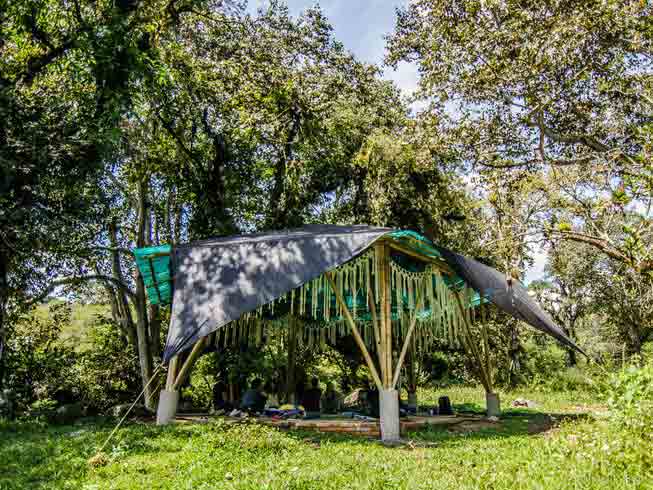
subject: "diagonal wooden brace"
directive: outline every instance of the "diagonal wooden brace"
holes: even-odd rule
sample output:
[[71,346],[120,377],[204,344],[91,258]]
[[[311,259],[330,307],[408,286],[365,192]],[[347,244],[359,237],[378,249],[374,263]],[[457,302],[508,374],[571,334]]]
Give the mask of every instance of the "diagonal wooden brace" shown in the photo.
[[383,386],[381,380],[374,364],[373,360],[368,351],[357,327],[350,311],[340,291],[337,287],[330,273],[326,273],[326,276],[336,296],[336,300],[342,309],[345,319],[351,330],[355,340],[361,350],[378,390],[382,390]]

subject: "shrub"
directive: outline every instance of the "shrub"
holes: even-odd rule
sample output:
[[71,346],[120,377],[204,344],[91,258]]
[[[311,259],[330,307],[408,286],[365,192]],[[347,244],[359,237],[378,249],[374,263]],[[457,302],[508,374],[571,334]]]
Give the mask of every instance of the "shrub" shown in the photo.
[[613,375],[607,388],[608,404],[610,411],[610,419],[615,426],[625,429],[640,437],[650,438],[653,425],[653,362],[649,362],[642,366],[632,365],[624,368],[617,373]]
[[6,360],[7,370],[6,386],[10,391],[17,412],[25,411],[42,412],[53,409],[59,405],[80,402],[97,410],[105,410],[114,404],[130,400],[140,387],[137,358],[134,348],[121,336],[119,328],[109,320],[100,315],[91,316],[85,326],[84,336],[89,340],[90,348],[79,351],[74,350],[77,345],[62,339],[62,333],[70,329],[71,319],[71,309],[68,303],[52,301],[47,309],[35,308],[13,325],[7,348]]
[[140,376],[138,370],[138,359],[134,346],[130,345],[120,333],[119,328],[109,320],[101,316],[97,316],[94,323],[90,323],[88,335],[92,347],[80,354],[74,368],[77,381],[80,401],[94,409],[101,411],[105,411],[113,405],[131,401],[140,388]]
[[25,410],[36,401],[40,399],[52,399],[62,403],[70,402],[79,392],[73,369],[77,356],[76,352],[70,347],[58,341],[61,331],[70,320],[70,308],[64,303],[51,305],[49,315],[44,318],[34,310],[20,319],[15,326],[7,346],[6,359],[6,386],[11,392],[17,411]]

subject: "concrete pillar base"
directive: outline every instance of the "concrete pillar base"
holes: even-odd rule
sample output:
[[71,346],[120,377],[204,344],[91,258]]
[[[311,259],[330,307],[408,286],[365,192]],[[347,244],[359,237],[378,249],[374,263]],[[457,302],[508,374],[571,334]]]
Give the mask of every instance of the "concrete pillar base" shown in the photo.
[[157,412],[157,419],[156,421],[157,425],[165,425],[170,423],[174,418],[176,414],[179,398],[179,392],[177,391],[161,390]]
[[381,439],[384,441],[396,441],[400,439],[399,405],[398,398],[398,390],[388,390],[384,389],[379,392],[380,423]]
[[486,404],[487,416],[489,417],[493,416],[496,417],[500,416],[501,412],[500,405],[500,399],[498,393],[486,393]]

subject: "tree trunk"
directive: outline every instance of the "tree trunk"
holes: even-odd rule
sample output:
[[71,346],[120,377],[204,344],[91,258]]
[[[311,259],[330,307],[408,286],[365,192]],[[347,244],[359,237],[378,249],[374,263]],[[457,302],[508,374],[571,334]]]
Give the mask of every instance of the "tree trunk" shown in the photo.
[[167,194],[166,200],[164,221],[166,236],[166,241],[170,243],[174,243],[174,232],[173,223],[172,219],[175,207],[175,190],[174,186],[171,186]]
[[5,363],[4,354],[6,339],[6,331],[7,317],[6,310],[8,299],[8,258],[4,250],[0,247],[0,391],[3,387],[5,371]]
[[[575,349],[567,348],[567,367],[575,367],[577,364],[577,357]],[[569,327],[563,327],[564,332],[571,340],[576,341],[575,334],[575,329],[572,322],[569,322]]]
[[637,325],[631,322],[626,323],[626,328],[629,340],[630,346],[629,344],[631,354],[641,354],[642,346],[642,341],[640,335],[640,330]]
[[[117,309],[117,316],[116,320],[119,322],[129,341],[132,345],[137,346],[136,328],[133,321],[132,312],[126,294],[121,290],[117,288],[108,288],[112,290]],[[118,251],[117,220],[113,219],[109,226],[109,236],[112,249],[112,275],[118,281],[123,282],[123,275],[119,252]]]
[[408,353],[406,365],[407,377],[407,381],[406,386],[408,399],[407,399],[409,408],[417,410],[418,403],[417,396],[417,377],[416,360],[417,362],[414,346],[414,337],[413,337]]
[[[137,268],[135,275],[136,289],[136,299],[135,304],[137,320],[136,327],[139,362],[143,386],[146,387],[144,395],[145,397],[145,404],[148,409],[155,409],[155,402],[152,386],[147,386],[152,374],[152,357],[150,349],[150,337],[148,333],[148,325],[146,295],[144,282]],[[148,184],[147,180],[142,180],[138,186],[138,233],[136,241],[137,247],[143,247],[148,245],[149,239],[147,232],[149,229],[148,218],[149,220],[149,206],[147,201],[148,191]]]
[[160,330],[161,332],[161,320],[159,314],[159,307],[156,305],[149,305],[149,327],[150,339],[151,353],[158,357],[161,353]]
[[271,229],[279,229],[287,226],[289,216],[288,196],[286,196],[286,185],[287,163],[291,160],[293,151],[293,145],[300,129],[301,121],[301,114],[296,106],[290,109],[290,125],[281,154],[275,164],[274,183],[270,197],[270,213],[267,220],[267,227]]
[[510,373],[509,380],[509,385],[513,387],[519,384],[519,378],[521,375],[521,356],[522,348],[518,329],[515,321],[511,319],[510,323],[511,327],[510,334],[511,337],[509,350],[508,354],[511,362],[509,373]]

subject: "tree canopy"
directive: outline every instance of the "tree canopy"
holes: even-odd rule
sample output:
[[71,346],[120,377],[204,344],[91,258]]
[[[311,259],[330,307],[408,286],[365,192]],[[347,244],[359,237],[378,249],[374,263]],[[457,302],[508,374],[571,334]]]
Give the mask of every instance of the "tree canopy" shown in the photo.
[[[284,4],[274,1],[253,15],[236,0],[194,0],[116,1],[0,0],[0,384],[5,377],[2,351],[20,316],[49,295],[84,294],[110,306],[112,326],[136,350],[141,379],[148,380],[159,361],[168,312],[147,303],[143,282],[132,264],[131,248],[320,222],[373,224],[412,229],[504,271],[509,279],[521,279],[536,260],[546,260],[545,278],[531,288],[573,338],[597,331],[612,354],[623,344],[638,353],[651,338],[650,290],[653,284],[652,145],[653,70],[651,4],[639,1],[413,1],[397,11],[395,30],[387,37],[386,67],[362,62],[337,40],[325,13],[317,6],[293,17]],[[419,112],[382,71],[405,61],[419,66]],[[516,325],[500,317],[493,319],[498,351],[507,352],[515,366],[521,347]]]

